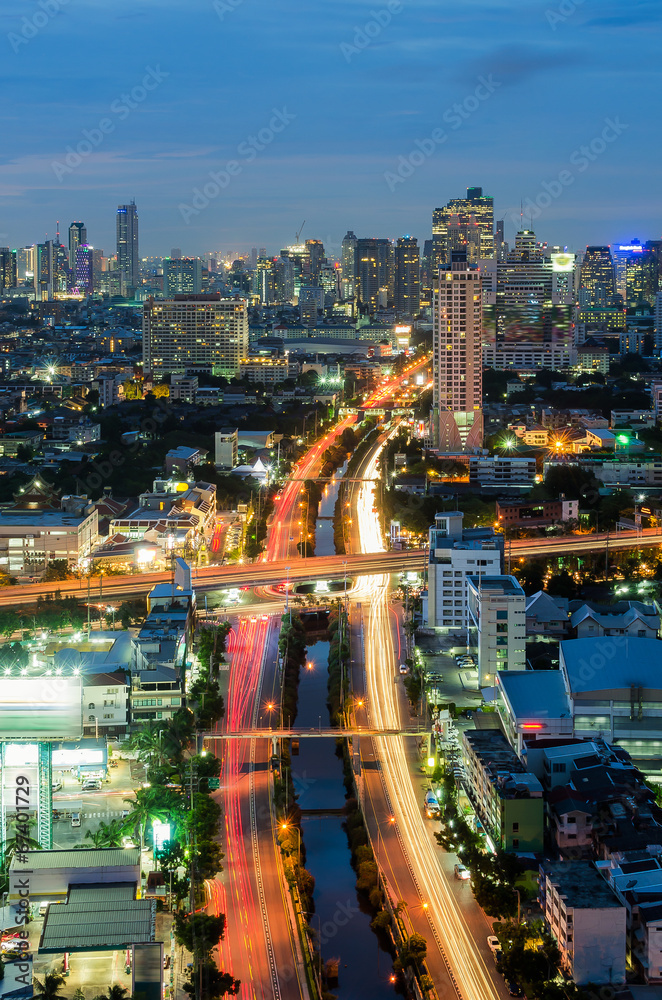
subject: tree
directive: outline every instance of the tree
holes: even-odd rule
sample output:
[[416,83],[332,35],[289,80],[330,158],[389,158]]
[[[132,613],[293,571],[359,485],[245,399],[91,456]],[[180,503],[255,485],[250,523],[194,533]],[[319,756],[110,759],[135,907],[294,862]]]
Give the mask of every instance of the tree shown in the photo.
[[42,577],[42,582],[65,581],[71,579],[72,575],[69,570],[68,562],[64,559],[52,560],[48,565]]
[[61,991],[64,987],[65,983],[64,977],[56,973],[47,973],[42,981],[35,977],[33,979],[34,997],[44,1000],[58,1000]]
[[155,788],[137,789],[134,799],[127,799],[123,800],[131,807],[131,811],[125,821],[127,828],[139,826],[141,851],[144,846],[144,836],[148,824],[154,820],[166,821],[170,816],[171,811],[163,797],[164,789]]
[[183,946],[198,960],[205,961],[224,935],[226,920],[225,915],[211,916],[204,913],[185,914],[175,914],[174,929],[175,937],[178,943]]
[[116,984],[107,987],[106,992],[95,997],[95,1000],[132,1000],[129,996],[129,990],[121,985]]
[[227,994],[236,995],[242,982],[234,979],[229,973],[221,972],[213,962],[206,961],[201,963],[197,971],[192,974],[196,979],[199,990],[196,990],[196,984],[192,981],[184,984],[183,989],[189,996],[196,997],[200,1000],[217,1000]]
[[96,848],[109,848],[122,846],[122,838],[126,829],[126,821],[121,821],[114,819],[110,823],[100,822],[98,829],[94,832],[88,830],[85,835],[86,839],[90,839]]

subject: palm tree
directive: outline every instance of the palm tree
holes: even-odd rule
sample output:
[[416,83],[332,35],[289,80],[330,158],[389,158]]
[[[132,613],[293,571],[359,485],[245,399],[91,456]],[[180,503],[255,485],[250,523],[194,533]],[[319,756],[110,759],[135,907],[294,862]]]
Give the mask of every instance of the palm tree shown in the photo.
[[120,847],[126,826],[125,822],[115,819],[108,823],[101,821],[98,828],[94,833],[88,830],[85,835],[86,839],[90,839],[96,848],[105,848]]
[[166,723],[151,720],[144,723],[138,731],[131,736],[130,743],[131,749],[137,752],[139,759],[152,765],[166,763],[169,757],[164,749],[164,732]]
[[100,995],[100,997],[95,1000],[132,1000],[128,995],[129,993],[128,989],[117,984],[108,987],[105,993]]
[[157,788],[137,789],[134,799],[127,799],[123,800],[131,807],[131,812],[125,821],[126,828],[139,826],[141,852],[144,847],[144,835],[148,823],[155,819],[163,821],[169,817],[170,809],[164,804],[161,790]]
[[33,978],[34,996],[40,1000],[59,1000],[59,995],[65,984],[64,977],[56,973],[47,973],[42,981],[35,977]]

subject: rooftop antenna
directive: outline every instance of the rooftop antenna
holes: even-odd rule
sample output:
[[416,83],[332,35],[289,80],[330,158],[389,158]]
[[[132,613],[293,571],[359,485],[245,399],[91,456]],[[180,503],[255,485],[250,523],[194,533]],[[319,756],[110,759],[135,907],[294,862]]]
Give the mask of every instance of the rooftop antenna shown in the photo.
[[521,198],[520,207],[520,231],[524,230],[523,229],[523,201]]
[[296,232],[296,244],[299,244],[300,238],[300,236],[304,228],[306,219],[304,220],[298,232]]
[[56,224],[56,244],[59,245],[60,243],[60,234],[59,221],[57,221]]

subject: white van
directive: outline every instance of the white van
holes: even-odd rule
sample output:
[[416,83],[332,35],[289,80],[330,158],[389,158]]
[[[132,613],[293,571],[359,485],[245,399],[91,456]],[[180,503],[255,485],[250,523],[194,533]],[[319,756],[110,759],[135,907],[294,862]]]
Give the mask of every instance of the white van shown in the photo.
[[72,812],[71,817],[71,824],[72,828],[79,828],[81,825],[81,816],[80,812]]

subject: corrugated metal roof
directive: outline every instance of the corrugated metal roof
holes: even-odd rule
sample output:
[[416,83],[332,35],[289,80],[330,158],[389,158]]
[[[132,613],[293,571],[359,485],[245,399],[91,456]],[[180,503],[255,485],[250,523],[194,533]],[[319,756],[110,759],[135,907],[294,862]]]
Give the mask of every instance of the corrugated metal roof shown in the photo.
[[39,947],[39,952],[83,951],[122,948],[135,943],[149,943],[155,940],[155,924],[156,902],[152,900],[107,900],[72,903],[50,907],[45,920]]
[[11,864],[11,871],[49,870],[65,868],[92,868],[99,869],[113,867],[139,866],[140,852],[139,848],[108,848],[102,849],[55,850],[31,850],[24,855],[25,862],[20,861],[15,854]]
[[68,900],[69,904],[93,901],[97,903],[104,901],[119,901],[134,900],[136,891],[136,883],[128,883],[109,884],[92,884],[70,885]]

